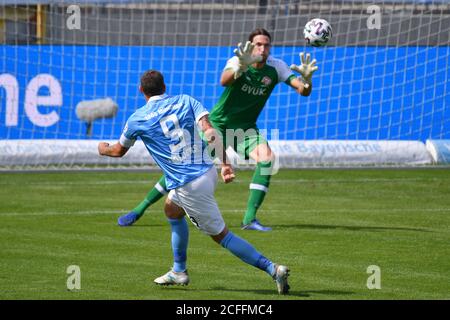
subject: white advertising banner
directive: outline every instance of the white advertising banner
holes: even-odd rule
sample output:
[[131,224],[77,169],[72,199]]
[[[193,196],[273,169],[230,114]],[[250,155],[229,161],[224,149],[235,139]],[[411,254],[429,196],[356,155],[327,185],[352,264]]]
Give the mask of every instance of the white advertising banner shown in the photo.
[[450,164],[450,140],[427,140],[426,143],[427,150],[428,150],[433,158],[433,161],[438,164]]
[[272,149],[280,158],[280,167],[290,167],[294,168],[299,166],[318,165],[346,166],[361,165],[416,165],[431,164],[432,160],[426,149],[425,144],[419,141],[386,141],[370,140],[366,141],[356,140],[322,140],[300,141],[283,141],[271,141],[270,145]]
[[[357,141],[325,140],[303,141],[284,141],[278,140],[269,142],[272,149],[277,156],[277,165],[281,168],[292,168],[318,166],[349,166],[372,165],[417,165],[432,164],[433,160],[424,143],[417,141]],[[112,158],[99,156],[97,149],[99,140],[0,140],[0,166],[71,165],[154,165],[154,161],[149,155],[142,141],[138,140],[135,144],[123,158]],[[228,154],[235,164],[248,165],[243,159],[238,159],[236,154],[229,150]],[[113,144],[117,141],[109,141]]]
[[[139,139],[136,143],[123,158],[111,158],[98,155],[98,146],[99,140],[0,140],[0,166],[57,165],[104,165],[108,164],[113,165],[125,165],[129,164],[142,165],[151,165],[155,163],[150,156],[143,143]],[[116,141],[105,141],[111,143],[116,143]]]

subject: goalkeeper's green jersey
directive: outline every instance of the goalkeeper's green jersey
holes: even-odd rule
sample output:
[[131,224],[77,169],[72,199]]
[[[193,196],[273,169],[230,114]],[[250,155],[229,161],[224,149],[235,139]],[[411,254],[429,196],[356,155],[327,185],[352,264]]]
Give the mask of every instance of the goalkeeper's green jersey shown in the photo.
[[[250,128],[257,128],[256,123],[258,117],[271,93],[276,85],[281,82],[289,83],[295,76],[289,68],[286,63],[281,60],[273,58],[269,56],[264,67],[260,69],[249,67],[248,71],[243,74],[231,85],[226,87],[219,100],[210,113],[209,118],[212,124],[221,130],[232,129],[241,129],[246,130]],[[230,68],[230,65],[237,63],[237,56],[229,59],[224,69]]]

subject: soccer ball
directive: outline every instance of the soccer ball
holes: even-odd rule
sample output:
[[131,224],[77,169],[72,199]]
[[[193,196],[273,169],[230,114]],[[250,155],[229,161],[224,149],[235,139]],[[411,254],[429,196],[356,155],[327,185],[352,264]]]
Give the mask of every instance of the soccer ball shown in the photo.
[[316,18],[307,22],[304,28],[304,35],[305,39],[311,46],[318,47],[324,46],[331,39],[332,35],[332,27],[327,21],[323,19]]

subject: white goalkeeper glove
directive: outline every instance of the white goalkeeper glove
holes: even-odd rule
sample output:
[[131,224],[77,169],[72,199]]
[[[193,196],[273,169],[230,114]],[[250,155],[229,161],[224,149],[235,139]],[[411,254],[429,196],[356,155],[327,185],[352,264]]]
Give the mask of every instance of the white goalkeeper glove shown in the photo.
[[244,46],[240,42],[237,48],[233,51],[238,58],[238,64],[233,67],[234,75],[234,79],[238,78],[244,73],[248,70],[248,66],[253,64],[262,60],[262,56],[253,56],[252,53],[255,45],[248,41],[247,41]]
[[294,64],[290,66],[290,69],[295,71],[301,74],[302,77],[304,82],[310,85],[311,85],[312,81],[311,81],[313,73],[317,70],[318,70],[318,67],[314,65],[318,62],[314,58],[310,63],[310,56],[309,52],[306,56],[306,61],[305,59],[303,51],[300,55],[301,65],[299,66]]

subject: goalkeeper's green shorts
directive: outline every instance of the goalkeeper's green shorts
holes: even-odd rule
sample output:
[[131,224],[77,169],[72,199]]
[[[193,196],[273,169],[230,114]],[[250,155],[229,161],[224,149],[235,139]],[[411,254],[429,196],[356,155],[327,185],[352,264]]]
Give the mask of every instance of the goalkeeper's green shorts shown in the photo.
[[[238,129],[227,129],[223,130],[215,127],[216,130],[221,134],[225,149],[231,146],[236,153],[242,158],[246,160],[250,159],[250,154],[258,145],[263,144],[268,144],[266,138],[261,134],[257,128],[251,128],[246,130]],[[205,140],[203,133],[202,134],[202,139]],[[214,158],[214,153],[210,155]]]

